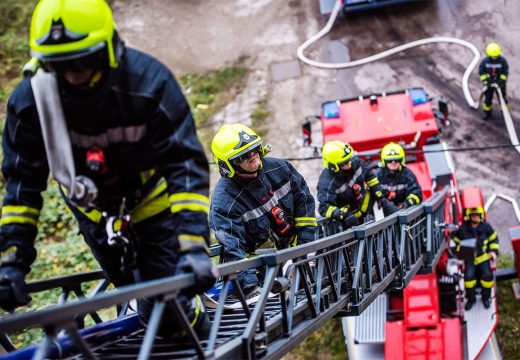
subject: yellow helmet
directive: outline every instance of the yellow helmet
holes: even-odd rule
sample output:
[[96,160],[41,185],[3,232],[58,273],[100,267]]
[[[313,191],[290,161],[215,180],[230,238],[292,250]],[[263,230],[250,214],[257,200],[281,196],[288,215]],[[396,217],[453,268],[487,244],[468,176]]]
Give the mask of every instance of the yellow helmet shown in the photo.
[[396,160],[400,162],[403,166],[405,163],[405,154],[404,150],[402,146],[396,143],[392,142],[390,142],[384,146],[381,152],[381,161],[383,166],[386,166],[387,161],[392,160]]
[[337,140],[333,140],[335,141],[330,141],[325,144],[322,149],[322,154],[324,166],[331,171],[336,172],[340,172],[340,166],[345,163],[351,160],[354,155],[354,149],[348,144],[344,142]]
[[236,173],[235,168],[244,160],[243,157],[253,150],[258,149],[261,158],[266,154],[262,144],[262,140],[258,134],[247,126],[240,124],[226,124],[221,127],[214,136],[211,146],[215,161],[218,166],[220,173],[222,177],[232,178]]
[[470,220],[470,215],[474,214],[478,214],[480,217],[482,222],[483,219],[484,221],[484,210],[482,206],[479,206],[475,208],[467,208],[464,210],[465,220],[468,221]]
[[486,46],[485,51],[486,55],[490,57],[497,57],[501,55],[501,50],[499,45],[495,42],[491,42]]
[[102,49],[106,49],[109,65],[113,68],[117,67],[122,45],[115,32],[116,27],[110,7],[105,0],[40,0],[35,9],[32,16],[30,32],[30,43],[31,55],[45,64],[57,65],[61,63],[85,58],[93,54],[98,54]]

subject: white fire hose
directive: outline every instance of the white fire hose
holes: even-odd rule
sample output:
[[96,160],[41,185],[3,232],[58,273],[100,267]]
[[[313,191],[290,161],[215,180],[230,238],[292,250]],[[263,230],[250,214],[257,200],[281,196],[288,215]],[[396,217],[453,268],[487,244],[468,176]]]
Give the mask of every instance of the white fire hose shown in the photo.
[[480,57],[480,52],[474,45],[469,42],[457,38],[447,37],[435,37],[418,40],[398,46],[374,55],[354,61],[342,63],[325,63],[312,60],[308,58],[304,55],[305,50],[318,40],[327,34],[331,29],[341,9],[342,4],[341,0],[337,0],[327,23],[324,28],[300,45],[297,51],[298,58],[303,62],[311,66],[328,69],[341,69],[354,67],[374,62],[403,51],[419,46],[436,43],[451,43],[463,46],[469,49],[473,52],[474,56],[471,62],[466,69],[462,78],[462,86],[465,98],[470,107],[474,108],[478,108],[477,102],[473,99],[469,90],[469,78],[471,73],[478,64]]

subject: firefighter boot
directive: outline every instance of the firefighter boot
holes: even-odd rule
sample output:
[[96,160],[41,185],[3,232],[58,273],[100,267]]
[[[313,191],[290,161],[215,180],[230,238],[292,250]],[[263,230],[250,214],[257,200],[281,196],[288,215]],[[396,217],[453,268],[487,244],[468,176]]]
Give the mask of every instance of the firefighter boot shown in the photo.
[[491,299],[489,298],[485,299],[482,299],[484,307],[487,309],[489,309],[491,305]]
[[471,310],[471,309],[475,303],[475,301],[470,301],[468,300],[465,306],[465,310],[467,311]]
[[483,119],[486,120],[490,119],[492,113],[489,109],[488,111],[484,111],[483,115],[482,116]]

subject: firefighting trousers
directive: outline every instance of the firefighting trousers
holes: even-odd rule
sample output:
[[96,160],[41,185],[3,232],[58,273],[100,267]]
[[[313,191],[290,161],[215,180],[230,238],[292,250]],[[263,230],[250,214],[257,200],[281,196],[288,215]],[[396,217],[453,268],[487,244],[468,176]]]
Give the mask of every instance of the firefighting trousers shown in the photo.
[[[491,111],[493,106],[492,105],[492,101],[494,93],[496,93],[496,89],[494,87],[488,86],[484,94],[484,103],[483,101],[482,107],[484,111]],[[500,85],[500,89],[504,98],[504,99],[507,104],[509,103],[506,92],[506,84],[502,84],[504,85]],[[497,93],[497,97],[498,99],[498,95]]]
[[493,274],[491,270],[489,260],[482,263],[475,265],[471,262],[466,261],[465,265],[466,267],[464,281],[466,292],[466,297],[469,301],[473,302],[476,300],[475,289],[477,285],[477,278],[482,289],[481,296],[482,294],[482,300],[486,300],[490,298],[492,288],[494,283],[493,278]]
[[[136,282],[162,278],[175,275],[177,271],[177,264],[179,257],[179,246],[175,230],[176,224],[169,209],[133,225],[139,244],[135,249],[137,253],[136,262],[136,269],[140,279],[134,279],[133,271],[129,270],[124,273],[121,269],[121,258],[123,254],[123,248],[108,245],[104,219],[99,223],[93,222],[73,206],[69,206],[78,221],[80,231],[107,278],[117,287],[132,284]],[[183,329],[172,306],[167,304],[164,311],[159,331],[161,336],[171,336],[178,335],[178,329]],[[191,322],[193,327],[199,325],[199,320],[204,314],[200,314],[202,306],[199,299],[193,300],[181,294],[178,299]],[[137,301],[141,322],[146,325],[152,311],[154,302],[150,299],[142,299]]]

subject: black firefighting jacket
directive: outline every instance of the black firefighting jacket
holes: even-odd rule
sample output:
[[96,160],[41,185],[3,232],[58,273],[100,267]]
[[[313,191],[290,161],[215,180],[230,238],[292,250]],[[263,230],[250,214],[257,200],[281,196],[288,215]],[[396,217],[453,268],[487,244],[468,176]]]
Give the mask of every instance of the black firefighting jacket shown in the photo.
[[[315,202],[304,179],[291,164],[284,160],[268,157],[262,159],[262,166],[256,179],[252,180],[245,180],[236,176],[232,179],[226,178],[219,179],[211,198],[211,204],[209,221],[211,230],[215,233],[218,240],[224,247],[224,252],[226,261],[242,259],[253,253],[267,241],[275,242],[277,237],[286,241],[295,237],[298,244],[302,244],[315,240],[316,223],[315,212]],[[292,229],[282,235],[272,213],[279,208],[285,212],[286,220]]]
[[357,157],[352,158],[352,167],[347,171],[340,171],[336,173],[328,169],[324,169],[321,174],[318,183],[318,196],[319,206],[318,210],[321,215],[330,218],[335,210],[339,208],[347,207],[349,212],[359,218],[364,216],[367,212],[371,211],[370,206],[373,202],[373,199],[378,199],[382,198],[382,189],[376,176],[365,162]]
[[411,170],[402,165],[400,170],[395,172],[391,172],[385,167],[379,168],[376,173],[377,176],[383,190],[383,195],[397,206],[401,206],[405,208],[410,206],[419,204],[422,200],[422,192],[416,177]]
[[504,57],[500,56],[496,60],[489,57],[484,58],[480,63],[479,70],[480,80],[486,83],[490,81],[493,82],[503,82],[507,81],[509,70],[508,63]]
[[[67,91],[63,84],[59,85],[64,113],[68,127],[77,174],[93,178],[99,190],[99,203],[102,208],[89,211],[80,209],[93,221],[102,221],[100,211],[119,204],[122,197],[127,197],[127,207],[136,209],[132,216],[135,223],[170,208],[178,225],[178,235],[181,249],[187,249],[192,245],[205,247],[209,237],[207,218],[209,207],[208,189],[209,185],[208,164],[202,147],[197,137],[193,119],[185,97],[171,72],[157,60],[137,50],[127,49],[118,68],[111,70],[101,89],[91,96],[77,96]],[[6,193],[3,204],[0,232],[0,262],[15,263],[27,271],[36,254],[33,244],[37,230],[36,226],[42,205],[41,192],[46,189],[49,170],[37,111],[30,80],[24,79],[18,85],[9,99],[3,139],[4,162],[1,169],[6,180]],[[86,168],[86,151],[97,148],[103,150],[107,170],[102,174],[94,174]]]
[[499,247],[499,242],[497,234],[489,223],[483,221],[479,223],[477,227],[473,228],[470,221],[464,221],[459,228],[454,234],[453,239],[457,246],[457,252],[459,251],[461,240],[476,238],[475,251],[474,264],[478,265],[490,259],[489,253],[494,252],[498,255]]

